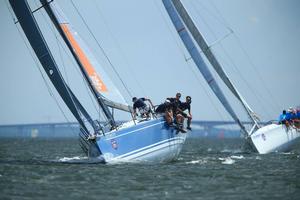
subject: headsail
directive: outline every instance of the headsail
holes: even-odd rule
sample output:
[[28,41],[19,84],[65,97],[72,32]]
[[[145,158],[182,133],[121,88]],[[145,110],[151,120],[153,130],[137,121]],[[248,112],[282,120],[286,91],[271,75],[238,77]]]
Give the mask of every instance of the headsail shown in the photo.
[[[120,92],[111,80],[108,75],[105,71],[101,66],[93,54],[85,43],[71,25],[69,21],[66,17],[63,12],[55,1],[47,2],[47,0],[40,0],[45,6],[45,8],[49,15],[49,6],[54,15],[60,28],[70,44],[74,52],[78,58],[88,77],[91,83],[95,89],[99,96],[101,96],[106,102],[110,102],[106,105],[120,109],[126,111],[130,111],[130,107],[127,104],[124,98]],[[49,17],[53,20],[51,16]],[[53,23],[56,24],[56,22]]]
[[244,132],[244,133],[248,133],[247,132],[245,128],[231,107],[220,88],[208,68],[208,67],[202,58],[200,54],[191,37],[186,29],[184,24],[182,20],[178,14],[171,0],[162,0],[165,7],[171,19],[171,20],[177,31],[186,48],[190,54],[196,65],[211,88],[219,100],[223,105],[227,111],[238,124]]
[[241,103],[243,106],[249,117],[253,122],[254,124],[258,125],[255,114],[253,111],[244,99],[240,94],[229,78],[216,58],[205,40],[201,33],[197,28],[193,21],[182,4],[180,0],[172,0],[174,6],[184,22],[189,31],[211,64],[220,77],[226,85],[235,96]]

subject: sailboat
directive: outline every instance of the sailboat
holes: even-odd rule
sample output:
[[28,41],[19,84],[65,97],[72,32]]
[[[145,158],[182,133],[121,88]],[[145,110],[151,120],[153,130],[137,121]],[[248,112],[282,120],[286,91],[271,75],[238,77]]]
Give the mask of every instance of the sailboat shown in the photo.
[[99,160],[104,163],[132,161],[166,162],[176,159],[180,153],[183,145],[186,139],[187,134],[182,133],[167,125],[163,117],[153,115],[151,119],[143,120],[132,120],[122,124],[118,124],[113,116],[112,109],[116,109],[131,113],[132,108],[125,103],[120,93],[106,74],[102,68],[100,76],[94,67],[100,67],[96,59],[71,25],[55,1],[41,0],[41,7],[36,10],[44,8],[69,50],[76,62],[88,86],[89,91],[92,93],[105,119],[103,122],[96,118],[95,121],[80,102],[64,79],[40,29],[27,0],[8,0],[24,33],[37,57],[49,78],[66,105],[80,125],[80,145],[83,150],[88,156]]
[[[166,10],[176,30],[194,62],[205,79],[214,93],[227,111],[240,127],[246,139],[246,142],[256,151],[261,154],[279,151],[287,151],[293,149],[295,145],[300,143],[300,130],[296,127],[279,124],[270,124],[263,126],[260,125],[258,117],[253,111],[238,91],[223,69],[221,65],[216,58],[202,35],[196,26],[183,5],[180,0],[162,0]],[[207,59],[228,88],[239,101],[240,102],[252,123],[252,129],[247,130],[238,117],[227,100],[219,86],[202,57],[198,49],[199,47]],[[194,43],[198,43],[198,46]]]

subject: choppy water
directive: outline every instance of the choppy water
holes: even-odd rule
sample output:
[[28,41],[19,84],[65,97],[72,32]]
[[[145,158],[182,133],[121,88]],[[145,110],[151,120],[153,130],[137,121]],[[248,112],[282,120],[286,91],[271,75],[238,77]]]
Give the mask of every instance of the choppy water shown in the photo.
[[89,163],[81,152],[76,139],[45,140],[29,139],[22,140],[0,139],[0,199],[125,199],[232,199],[300,199],[300,149],[289,154],[279,153],[264,155],[242,153],[240,149],[242,140],[234,139],[217,140],[198,138],[200,139],[188,139],[181,155],[176,162],[161,164],[141,164],[127,163],[111,165],[106,165],[94,163]]

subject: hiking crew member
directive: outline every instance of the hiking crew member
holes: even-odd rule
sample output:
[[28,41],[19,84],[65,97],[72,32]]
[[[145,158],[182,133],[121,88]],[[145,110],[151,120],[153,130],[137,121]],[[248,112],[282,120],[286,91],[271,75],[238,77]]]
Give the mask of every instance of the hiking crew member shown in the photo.
[[[166,99],[168,100],[172,103],[174,103],[175,107],[179,108],[179,107],[181,103],[180,99],[181,97],[181,93],[177,93],[175,98],[171,97]],[[174,113],[176,113],[176,110],[173,110]]]
[[291,124],[292,127],[299,129],[300,127],[300,114],[299,110],[295,109],[291,107],[286,111],[287,110],[283,110],[282,114],[280,115],[278,120],[278,124],[285,124],[288,128]]
[[137,113],[136,114],[136,109],[138,109],[141,116],[141,117],[145,118],[145,117],[149,118],[150,116],[151,109],[150,108],[145,102],[146,101],[148,101],[151,105],[153,108],[153,105],[150,99],[144,97],[142,98],[133,97],[132,99],[133,103],[133,118],[136,119]]
[[180,108],[180,106],[182,102],[180,101],[181,95],[181,93],[177,93],[175,98],[167,98],[167,100],[169,100],[173,106],[172,105],[173,109],[173,115],[176,120],[175,121],[176,125],[177,123],[178,128],[182,129],[183,127],[183,123],[184,119],[183,115],[185,114]]
[[188,116],[185,112],[183,115],[186,119],[187,117],[187,129],[191,130],[191,126],[190,128],[192,118],[191,109],[191,98],[190,96],[186,96],[186,102],[182,102],[179,107],[182,111],[188,110]]
[[167,99],[164,103],[160,104],[155,110],[156,113],[159,114],[164,114],[165,119],[167,123],[169,126],[173,124],[174,119],[173,118],[173,108],[174,104],[173,104]]

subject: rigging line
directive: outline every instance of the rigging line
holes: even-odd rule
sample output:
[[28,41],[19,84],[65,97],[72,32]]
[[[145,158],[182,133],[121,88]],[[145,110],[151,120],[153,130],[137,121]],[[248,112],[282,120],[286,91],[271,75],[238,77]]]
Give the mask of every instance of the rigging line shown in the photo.
[[[236,34],[233,34],[237,40],[243,52],[246,56],[248,60],[248,61],[258,76],[261,82],[262,82],[265,89],[268,93],[272,100],[271,102],[273,102],[277,108],[281,109],[281,108],[278,103],[277,100],[276,101],[274,97],[268,88],[266,83],[261,76],[257,68],[251,59],[250,56],[242,45],[241,41],[240,40],[237,36]],[[283,105],[282,103],[281,105]]]
[[[45,23],[49,25],[50,26],[48,26],[51,31],[53,34],[56,40],[56,42],[59,52],[59,56],[62,63],[64,73],[67,81],[66,81],[69,85],[68,77],[66,72],[66,68],[64,62],[63,57],[61,53],[60,45],[59,44],[59,40],[52,23],[48,23],[50,22],[46,20],[49,19],[45,17],[44,12],[40,12]],[[36,6],[39,7],[39,4],[36,3],[38,2],[34,1]],[[41,9],[43,7],[42,5]]]
[[[227,22],[218,8],[215,4],[213,0],[211,1],[209,1],[216,11],[220,17],[223,21],[224,25],[230,30],[232,30],[230,27],[229,23]],[[250,64],[251,65],[255,68],[256,72],[256,74],[258,70],[256,68],[254,64],[251,60],[250,57],[246,51],[243,47],[241,43],[241,42],[237,36],[234,32],[233,30],[233,34],[235,36],[238,41],[240,48],[242,48],[242,50],[247,57],[248,61]],[[270,95],[270,90],[269,92],[267,88],[266,88],[268,92],[271,97],[271,98],[275,100],[275,99],[271,93]],[[280,108],[278,104],[278,102],[272,102],[276,104],[275,106]],[[262,80],[262,79],[259,73],[258,74],[260,79]],[[264,84],[265,84],[263,80],[262,82]]]
[[[225,37],[220,40],[219,38],[219,41],[217,36],[211,27],[207,22],[205,19],[200,13],[202,13],[199,9],[197,5],[192,1],[192,9],[194,9],[198,16],[199,14],[200,18],[206,26],[213,36],[216,41],[215,43],[209,46],[209,48],[213,49],[211,47],[216,44],[220,43],[221,40],[223,40],[229,36],[232,32],[228,33]],[[217,70],[212,70],[213,73],[215,77],[219,77],[219,76],[216,71]],[[206,58],[205,55],[204,57]],[[202,3],[201,5],[203,5]]]
[[214,102],[212,98],[209,94],[208,92],[202,84],[201,80],[199,78],[196,74],[200,73],[197,71],[196,73],[193,68],[192,66],[191,68],[191,63],[188,61],[191,59],[186,59],[183,46],[178,43],[178,40],[176,40],[175,35],[163,14],[156,1],[155,0],[155,5],[157,8],[166,26],[172,37],[172,38],[177,46],[180,53],[183,57],[186,62],[185,62],[187,67],[191,70],[193,75],[199,83],[202,89],[205,93],[208,98],[209,98],[210,102],[221,118],[221,119],[225,121],[225,119],[224,117],[219,110]]
[[216,45],[222,42],[223,41],[233,33],[234,32],[230,32],[228,33],[222,37],[218,39],[217,39],[207,47],[211,48]]
[[[59,40],[55,31],[52,24],[47,21],[45,16],[43,12],[40,12],[42,16],[42,17],[46,23],[50,25],[49,27],[48,25],[49,28],[52,32],[56,40],[56,42],[59,52],[59,56],[62,63],[63,68],[65,76],[66,76],[66,80],[68,81],[66,81],[69,85],[68,77],[66,72],[66,68],[64,62],[61,52],[61,50],[59,44]],[[43,6],[39,6],[36,1],[34,1],[36,6],[40,8],[44,7]]]
[[[223,41],[232,34],[234,33],[232,29],[228,28],[229,32],[222,37],[220,38],[219,39],[211,27],[206,21],[203,16],[198,13],[201,13],[196,4],[195,5],[193,1],[192,0],[193,8],[200,17],[200,20],[201,18],[203,22],[207,27],[213,36],[214,36],[215,40],[214,42],[209,45],[210,46],[208,47],[212,49],[212,47],[218,44],[222,44],[220,43]],[[198,2],[205,8],[206,8],[203,3]],[[208,9],[204,9],[208,12],[209,12]],[[225,52],[225,49],[224,50]]]
[[[135,74],[128,60],[125,55],[123,50],[120,45],[118,41],[114,36],[114,35],[109,27],[108,23],[107,23],[103,14],[102,13],[101,9],[99,8],[98,1],[95,1],[96,8],[98,11],[97,13],[103,21],[105,25],[106,26],[110,36],[115,43],[121,54],[129,69],[131,74],[133,75]],[[133,76],[134,79],[138,86],[141,90],[144,95],[146,95],[146,91],[140,83],[136,78],[136,76]],[[129,96],[133,97],[132,95]]]
[[33,60],[35,64],[35,65],[40,73],[48,91],[49,95],[52,97],[60,111],[65,119],[68,123],[68,126],[73,133],[76,134],[73,129],[72,129],[70,120],[67,117],[65,113],[59,103],[52,91],[50,86],[47,81],[43,73],[40,68],[40,66],[38,62],[34,56],[31,49],[29,47],[24,37],[19,29],[17,25],[16,25],[18,32],[22,39]]
[[69,60],[71,60],[72,64],[72,65],[81,78],[82,81],[84,86],[85,86],[87,94],[88,94],[93,106],[94,106],[94,109],[97,110],[98,110],[97,103],[96,105],[95,99],[94,99],[89,91],[88,85],[87,84],[82,74],[76,66],[77,65],[74,60],[68,53],[64,46],[60,43],[59,44],[59,45],[66,55],[68,56]]
[[85,90],[89,97],[95,110],[98,110],[99,106],[98,107],[96,101],[93,97],[87,84],[87,83],[84,78],[82,74],[76,65],[77,65],[74,60],[67,52],[67,51],[61,43],[60,45],[61,47],[67,56],[68,56],[72,63],[74,68],[81,78],[81,79],[86,90]]
[[[200,16],[200,18],[199,18],[205,25],[211,33],[213,36],[215,41],[214,43],[209,45],[209,49],[210,48],[215,45],[219,43],[222,39],[218,39],[217,35],[215,34],[213,30],[206,21],[205,18],[199,13],[202,13],[198,8],[196,4],[195,5],[193,1],[192,2],[192,6],[193,4],[192,9],[194,9],[196,14]],[[214,77],[219,77],[216,71],[217,70],[211,70],[212,74],[213,72]],[[224,39],[228,36],[230,34],[226,35]],[[206,56],[204,56],[206,60]],[[201,5],[203,5],[202,3]]]
[[182,43],[178,43],[180,42],[175,38],[177,38],[177,34],[176,36],[173,30],[172,32],[173,28],[172,30],[173,27],[171,27],[166,18],[163,14],[163,13],[160,8],[158,4],[157,5],[157,1],[154,1],[155,5],[159,12],[163,20],[165,25],[170,33],[174,42],[178,48],[180,55],[182,55],[183,59],[186,61],[190,60],[191,59],[189,55],[189,57],[185,55],[184,47],[183,47]]
[[[38,62],[33,54],[31,49],[28,45],[25,38],[24,37],[22,33],[19,29],[18,25],[16,23],[16,27],[19,34],[29,53],[34,62],[42,76],[43,80],[45,80],[41,70],[40,69]],[[52,92],[50,87],[46,81],[45,83],[46,87],[50,95],[51,96],[53,97],[54,96]],[[16,19],[13,16],[13,14],[11,10],[10,10],[8,5],[6,1],[6,5],[14,21]]]
[[[16,23],[16,27],[19,34],[29,53],[34,62],[38,69],[40,73],[41,73],[43,72],[40,70],[38,62],[37,63],[36,59],[33,54],[31,49],[26,42],[26,40],[23,35],[21,31],[20,31],[18,26]],[[52,96],[53,98],[53,94],[50,87],[46,81],[45,83],[46,87],[51,97]],[[8,5],[6,1],[6,5],[14,21],[16,19],[13,16],[13,14],[11,10],[10,10]],[[42,76],[42,77],[45,81],[43,73]]]
[[61,50],[61,48],[59,44],[59,40],[57,36],[58,35],[55,35],[56,41],[58,48],[61,61],[63,66],[64,72],[66,79],[66,83],[67,81],[68,85],[70,85],[69,82],[69,81],[65,65],[63,57]]
[[199,70],[195,71],[193,66],[192,66],[191,62],[187,61],[186,62],[186,63],[188,67],[188,69],[190,69],[193,75],[196,79],[200,85],[202,89],[202,91],[204,91],[206,95],[209,99],[209,101],[212,105],[215,110],[218,114],[220,118],[224,121],[226,121],[224,116],[218,108],[215,103],[213,99],[205,87],[203,86],[202,81],[196,74],[199,74]]
[[[222,17],[221,18],[214,14],[216,13],[213,12],[206,6],[202,3],[199,1],[198,0],[197,4],[199,3],[209,15],[210,16],[212,17],[222,25],[230,32],[228,33],[232,33],[233,31],[225,20],[223,21],[221,21]],[[219,16],[221,16],[220,13],[220,11],[218,10],[213,2],[213,0],[208,1],[210,4],[211,2],[212,8],[213,6],[216,11],[217,9],[217,13],[219,14]],[[191,2],[194,3],[194,1]]]
[[[217,7],[214,2],[214,0],[210,0],[212,1],[208,1],[211,3],[212,7],[214,7],[215,10],[219,16],[220,17],[215,16],[215,17],[217,20],[218,21],[229,30],[232,32],[233,32],[233,31],[230,26],[228,22],[227,24],[227,22],[223,16],[220,11]],[[214,15],[214,14],[212,11],[211,13]],[[221,20],[222,18],[222,22]]]
[[[233,66],[233,67],[238,74],[239,76],[250,90],[250,91],[255,97],[256,102],[257,100],[258,105],[260,105],[261,109],[266,111],[267,115],[272,118],[270,113],[265,109],[263,107],[264,101],[262,101],[261,96],[262,96],[259,92],[254,90],[246,79],[238,68],[234,61],[226,50],[222,43],[219,44],[223,51],[225,55],[229,60],[230,64],[226,64],[229,66]],[[223,62],[227,62],[225,61],[223,60]]]
[[126,86],[124,82],[121,78],[119,74],[112,63],[108,56],[105,52],[104,50],[97,39],[96,38],[94,34],[92,32],[85,20],[74,3],[73,0],[71,0],[71,3],[75,9],[78,14],[85,25],[89,32],[92,36],[98,46],[107,60],[114,71],[118,77],[128,94],[132,97],[132,95]]
[[192,9],[194,9],[197,14],[198,15],[200,16],[200,20],[203,21],[203,22],[214,37],[216,41],[217,39],[218,41],[218,38],[211,27],[210,27],[208,23],[206,22],[205,17],[204,17],[199,13],[202,13],[198,8],[196,4],[195,5],[194,1],[192,1]]
[[[100,115],[98,108],[95,101],[96,101],[92,96],[91,92],[88,91],[90,91],[88,87],[88,85],[84,78],[82,73],[79,70],[77,66],[77,63],[75,63],[74,58],[70,56],[71,55],[66,52],[68,52],[61,43],[62,42],[57,42],[59,50],[60,52],[60,48],[59,48],[60,46],[71,61],[73,64],[73,66],[81,78],[82,81],[84,86],[85,86],[87,93],[88,94],[93,106],[94,106],[95,111]],[[58,39],[58,37],[55,26],[54,25],[50,20],[50,23],[47,17],[46,18],[43,12],[41,13],[45,22],[45,23],[49,24],[51,32],[52,32],[56,39]],[[68,77],[67,75],[65,66],[63,64],[64,71],[66,75],[66,77]]]
[[[231,58],[221,42],[219,44],[221,47],[223,51],[230,61],[230,62],[235,69],[238,73],[242,79],[246,84],[246,85],[250,90],[253,95],[257,97],[256,99],[259,103],[260,107],[262,104],[260,98],[258,97],[256,93],[250,85],[249,83],[244,77],[240,71],[237,67],[232,58]],[[210,26],[204,19],[203,21],[209,29],[214,37],[217,38],[216,34],[212,30],[210,27]],[[201,13],[198,9],[196,5],[194,3],[193,7],[196,11],[197,14],[200,15],[201,18],[204,18],[198,13]],[[232,35],[235,35],[233,30],[229,28],[229,30],[232,32],[228,35],[234,34]],[[226,26],[227,28],[230,26]],[[202,3],[201,5],[203,5]]]
[[[65,113],[59,104],[57,99],[56,98],[56,97],[52,91],[49,85],[46,80],[46,79],[43,75],[41,69],[40,70],[39,65],[36,64],[40,62],[35,61],[36,65],[37,65],[40,72],[42,76],[44,81],[48,88],[48,91],[55,101],[58,107],[64,116],[64,117],[68,123],[71,123],[70,122],[66,116]],[[42,16],[44,21],[45,21],[46,24],[50,24],[50,26],[51,28],[51,23],[48,22],[42,12],[41,14]],[[50,28],[51,32],[52,30],[52,32],[55,36],[55,32],[54,30]],[[70,125],[69,126],[69,128],[71,128]],[[29,48],[27,45],[26,46]],[[73,99],[72,100],[73,102]],[[75,102],[74,103],[75,105]],[[84,119],[83,120],[84,122]]]
[[[48,26],[52,33],[55,37],[58,40],[56,40],[58,47],[60,55],[61,57],[62,55],[60,51],[60,47],[62,48],[65,53],[71,61],[73,64],[73,66],[81,78],[83,83],[85,86],[85,87],[90,99],[91,99],[92,104],[97,112],[98,110],[98,109],[95,102],[94,98],[92,97],[90,92],[89,91],[88,86],[82,74],[79,70],[77,66],[76,68],[77,65],[74,60],[67,52],[67,51],[61,43],[58,38],[59,38],[56,32],[56,30],[53,24],[54,23],[49,22],[47,16],[46,18],[43,12],[41,14],[45,23],[49,25],[50,26]],[[66,79],[67,77],[68,78],[66,71],[66,68],[63,61],[62,60],[63,64],[63,68],[65,73]],[[68,83],[68,79],[67,79],[67,83]],[[36,6],[38,6],[37,3]]]

